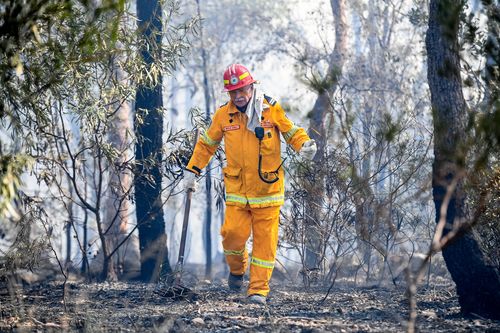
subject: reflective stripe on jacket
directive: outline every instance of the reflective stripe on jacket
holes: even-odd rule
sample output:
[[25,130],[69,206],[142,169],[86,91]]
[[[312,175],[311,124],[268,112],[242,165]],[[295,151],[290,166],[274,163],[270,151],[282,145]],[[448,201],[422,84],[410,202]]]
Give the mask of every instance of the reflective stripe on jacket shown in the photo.
[[[237,205],[243,207],[248,204],[252,207],[263,207],[278,206],[284,204],[284,172],[282,167],[279,171],[279,181],[269,184],[262,181],[258,175],[259,142],[254,133],[247,129],[247,115],[239,111],[231,101],[218,109],[213,116],[211,125],[201,136],[196,145],[192,156],[186,168],[196,173],[206,166],[220,143],[224,140],[224,148],[227,161],[227,167],[223,168],[227,205]],[[271,172],[276,170],[281,164],[281,156],[280,133],[288,144],[292,146],[295,151],[299,151],[304,143],[310,139],[304,129],[295,125],[286,116],[281,106],[271,98],[266,97],[261,119],[261,125],[264,129],[264,137],[261,143],[261,152],[262,158],[261,173]]]

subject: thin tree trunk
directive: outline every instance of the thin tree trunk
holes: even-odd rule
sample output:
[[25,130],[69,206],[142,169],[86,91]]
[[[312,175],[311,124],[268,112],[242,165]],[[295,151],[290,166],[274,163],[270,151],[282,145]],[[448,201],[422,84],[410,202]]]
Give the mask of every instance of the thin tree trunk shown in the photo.
[[[325,120],[331,108],[331,98],[337,86],[337,81],[343,68],[344,58],[347,42],[346,5],[345,0],[331,0],[330,2],[334,18],[335,30],[335,46],[330,56],[328,70],[327,74],[332,83],[329,88],[318,92],[318,96],[311,113],[310,123],[308,132],[311,138],[315,140],[317,144],[318,150],[314,160],[316,164],[322,165],[327,141],[327,130],[325,127]],[[321,241],[320,228],[321,213],[317,205],[312,203],[307,208],[310,217],[306,223],[314,227],[308,228],[307,243],[305,258],[305,270],[318,269],[321,264],[321,259],[319,255],[322,247]],[[324,186],[322,177],[320,175],[320,179],[306,188],[309,194],[317,198],[323,197]]]
[[[466,199],[463,176],[466,158],[467,115],[460,74],[460,64],[458,38],[462,1],[445,0],[447,1],[431,0],[429,10],[429,25],[426,38],[426,45],[428,57],[428,78],[431,96],[434,124],[434,148],[433,179],[432,183],[437,223],[441,218],[441,211],[444,197],[452,182],[457,181],[457,185],[446,208],[446,225],[443,236],[467,218]],[[466,314],[474,313],[484,317],[500,319],[500,280],[498,271],[487,264],[474,235],[469,232],[450,245],[443,249],[443,256],[448,269],[456,285],[462,312]]]
[[[207,204],[205,214],[205,238],[204,236],[205,246],[206,264],[205,277],[210,278],[212,274],[212,237],[211,233],[212,217],[212,207],[211,184],[211,163],[209,163],[207,168],[206,177],[206,188]],[[211,115],[210,108],[210,102],[211,98],[210,93],[210,89],[208,84],[207,65],[208,67],[207,59],[208,57],[204,45],[203,28],[203,24],[200,25],[201,52],[203,71],[203,86],[205,102],[205,121],[209,124]],[[198,16],[201,17],[200,0],[196,0]]]
[[72,245],[72,239],[71,235],[72,231],[72,227],[74,223],[73,204],[73,189],[71,185],[70,181],[68,181],[69,193],[70,198],[67,206],[68,212],[68,221],[66,227],[66,267],[71,261],[72,253],[71,249]]
[[327,141],[327,133],[324,122],[327,115],[331,107],[331,98],[337,86],[337,81],[341,73],[345,59],[345,54],[347,46],[347,34],[346,11],[346,5],[345,0],[331,0],[330,2],[334,18],[335,30],[335,46],[330,56],[327,73],[332,83],[329,88],[319,92],[318,96],[312,110],[311,115],[309,131],[310,137],[316,141],[318,149],[316,156],[316,160],[321,163]]
[[[83,211],[84,216],[83,219],[83,233],[82,260],[81,273],[86,276],[89,271],[90,267],[88,259],[88,252],[87,254],[88,248],[88,210],[84,206]],[[86,201],[88,194],[88,185],[84,184],[83,194]],[[83,165],[82,170],[83,174],[83,178],[86,179],[87,173],[87,169],[85,165]],[[86,164],[85,160],[83,163]]]
[[[127,197],[131,187],[132,179],[129,168],[123,167],[130,158],[130,146],[131,140],[129,135],[133,130],[131,118],[131,110],[129,102],[125,101],[118,105],[114,104],[111,106],[113,114],[113,118],[109,132],[108,137],[110,144],[119,152],[110,169],[109,183],[105,211],[105,222],[109,237],[112,251],[127,237],[129,230],[129,225],[130,203]],[[132,236],[122,248],[118,250],[114,260],[121,273],[125,275],[135,274],[139,269],[138,265],[140,260],[139,248],[137,238]],[[126,74],[117,64],[118,58],[113,59],[113,73],[116,77],[116,81],[123,85],[127,85]]]

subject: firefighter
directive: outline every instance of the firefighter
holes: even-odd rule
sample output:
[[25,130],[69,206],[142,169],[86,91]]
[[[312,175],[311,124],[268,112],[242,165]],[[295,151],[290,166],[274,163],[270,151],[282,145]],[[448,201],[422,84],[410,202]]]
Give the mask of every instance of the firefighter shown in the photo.
[[[306,133],[304,129],[297,126],[287,118],[283,109],[275,99],[261,93],[255,85],[256,81],[246,67],[240,64],[232,64],[223,73],[224,89],[229,95],[230,101],[220,107],[213,116],[211,125],[201,136],[196,145],[192,156],[188,164],[184,182],[185,189],[195,191],[197,178],[223,140],[227,164],[223,169],[226,205],[225,220],[221,230],[223,248],[230,271],[227,284],[231,290],[241,290],[245,272],[250,264],[250,275],[247,293],[250,303],[265,304],[269,290],[269,282],[274,267],[278,240],[279,211],[284,202],[284,173],[280,153],[280,134],[286,142],[305,159],[312,160],[316,152],[316,144]],[[250,260],[246,247],[246,243],[251,233],[253,237],[253,246]]]

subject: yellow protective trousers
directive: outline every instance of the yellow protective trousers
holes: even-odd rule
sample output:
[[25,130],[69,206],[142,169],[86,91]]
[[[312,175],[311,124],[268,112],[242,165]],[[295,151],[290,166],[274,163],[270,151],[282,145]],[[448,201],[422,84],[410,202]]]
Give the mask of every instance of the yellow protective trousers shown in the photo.
[[250,280],[247,295],[258,294],[265,296],[269,293],[269,284],[274,266],[278,241],[278,231],[280,206],[267,207],[263,208],[252,208],[248,205],[244,207],[229,205],[226,208],[225,220],[221,230],[222,240],[224,252],[231,273],[235,275],[244,275],[248,266],[248,255],[246,247],[246,243],[251,233],[253,234],[253,238],[252,255],[250,261]]

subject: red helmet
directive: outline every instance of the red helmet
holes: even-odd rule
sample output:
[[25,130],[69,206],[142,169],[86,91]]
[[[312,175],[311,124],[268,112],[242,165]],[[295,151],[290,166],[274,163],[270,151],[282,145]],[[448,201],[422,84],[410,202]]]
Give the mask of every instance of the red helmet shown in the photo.
[[234,90],[236,90],[240,88],[256,82],[251,75],[248,69],[244,66],[240,64],[233,64],[228,66],[225,71],[223,76],[224,82],[224,92],[228,92]]

